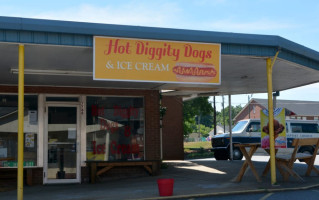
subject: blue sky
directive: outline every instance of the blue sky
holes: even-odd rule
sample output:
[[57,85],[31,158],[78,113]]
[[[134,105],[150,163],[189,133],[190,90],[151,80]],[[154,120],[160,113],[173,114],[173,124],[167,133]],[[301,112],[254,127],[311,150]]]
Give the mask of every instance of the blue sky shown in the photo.
[[[103,23],[146,26],[159,27],[189,29],[213,31],[277,35],[315,50],[319,52],[319,1],[315,0],[299,1],[301,0],[192,0],[151,0],[105,0],[101,1],[69,0],[57,0],[53,1],[33,0],[24,1],[20,0],[0,0],[0,4],[1,16],[21,17],[47,19]],[[319,83],[312,85],[285,91],[281,91],[279,99],[304,100],[319,101]],[[232,104],[235,105],[241,104],[243,106],[247,103],[248,95],[236,95],[232,96]],[[252,98],[267,98],[267,94],[253,94]],[[217,105],[220,110],[221,98],[217,97]]]

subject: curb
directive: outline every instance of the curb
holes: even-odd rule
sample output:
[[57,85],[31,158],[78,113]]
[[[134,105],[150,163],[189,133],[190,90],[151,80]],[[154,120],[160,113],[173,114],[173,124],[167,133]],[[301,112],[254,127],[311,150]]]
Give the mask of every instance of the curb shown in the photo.
[[237,191],[222,192],[214,193],[195,194],[185,195],[172,196],[164,197],[156,197],[137,199],[140,200],[149,200],[168,199],[184,199],[200,197],[219,196],[238,195],[242,194],[261,193],[283,192],[286,191],[305,190],[317,187],[319,187],[319,184],[315,184],[313,185],[301,187],[287,188],[267,189],[257,189],[253,190]]

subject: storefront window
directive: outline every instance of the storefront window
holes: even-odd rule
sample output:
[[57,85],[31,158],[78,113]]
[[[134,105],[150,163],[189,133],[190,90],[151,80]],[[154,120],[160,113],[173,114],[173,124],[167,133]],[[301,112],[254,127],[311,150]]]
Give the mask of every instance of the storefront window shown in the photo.
[[[18,95],[0,95],[0,167],[17,167],[18,137]],[[37,113],[38,101],[37,96],[31,95],[26,95],[24,98],[24,166],[37,166],[37,144],[38,124]]]
[[126,161],[133,160],[144,160],[144,107],[143,98],[135,97],[87,97],[87,160],[117,161],[120,160]]

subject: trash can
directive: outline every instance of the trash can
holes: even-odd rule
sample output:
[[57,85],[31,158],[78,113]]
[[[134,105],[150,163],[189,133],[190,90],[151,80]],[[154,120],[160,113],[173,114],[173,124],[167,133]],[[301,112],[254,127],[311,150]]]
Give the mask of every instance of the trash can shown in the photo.
[[173,195],[174,179],[157,179],[157,182],[159,191],[159,195],[162,196],[171,196]]

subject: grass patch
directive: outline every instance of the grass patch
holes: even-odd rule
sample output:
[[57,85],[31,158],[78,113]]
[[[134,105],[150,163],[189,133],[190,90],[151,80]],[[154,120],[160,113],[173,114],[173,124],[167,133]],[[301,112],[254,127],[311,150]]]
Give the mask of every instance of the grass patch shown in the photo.
[[201,148],[206,149],[210,149],[212,148],[211,143],[210,141],[206,141],[202,142],[184,142],[184,151],[189,151],[191,149],[199,149]]
[[185,153],[184,156],[185,159],[193,159],[208,158],[213,158],[214,154],[215,153],[208,151],[204,151],[206,152],[199,152]]
[[184,151],[185,159],[190,159],[205,158],[209,158],[213,157],[213,152],[211,152],[211,142],[207,141],[203,142],[184,142]]

